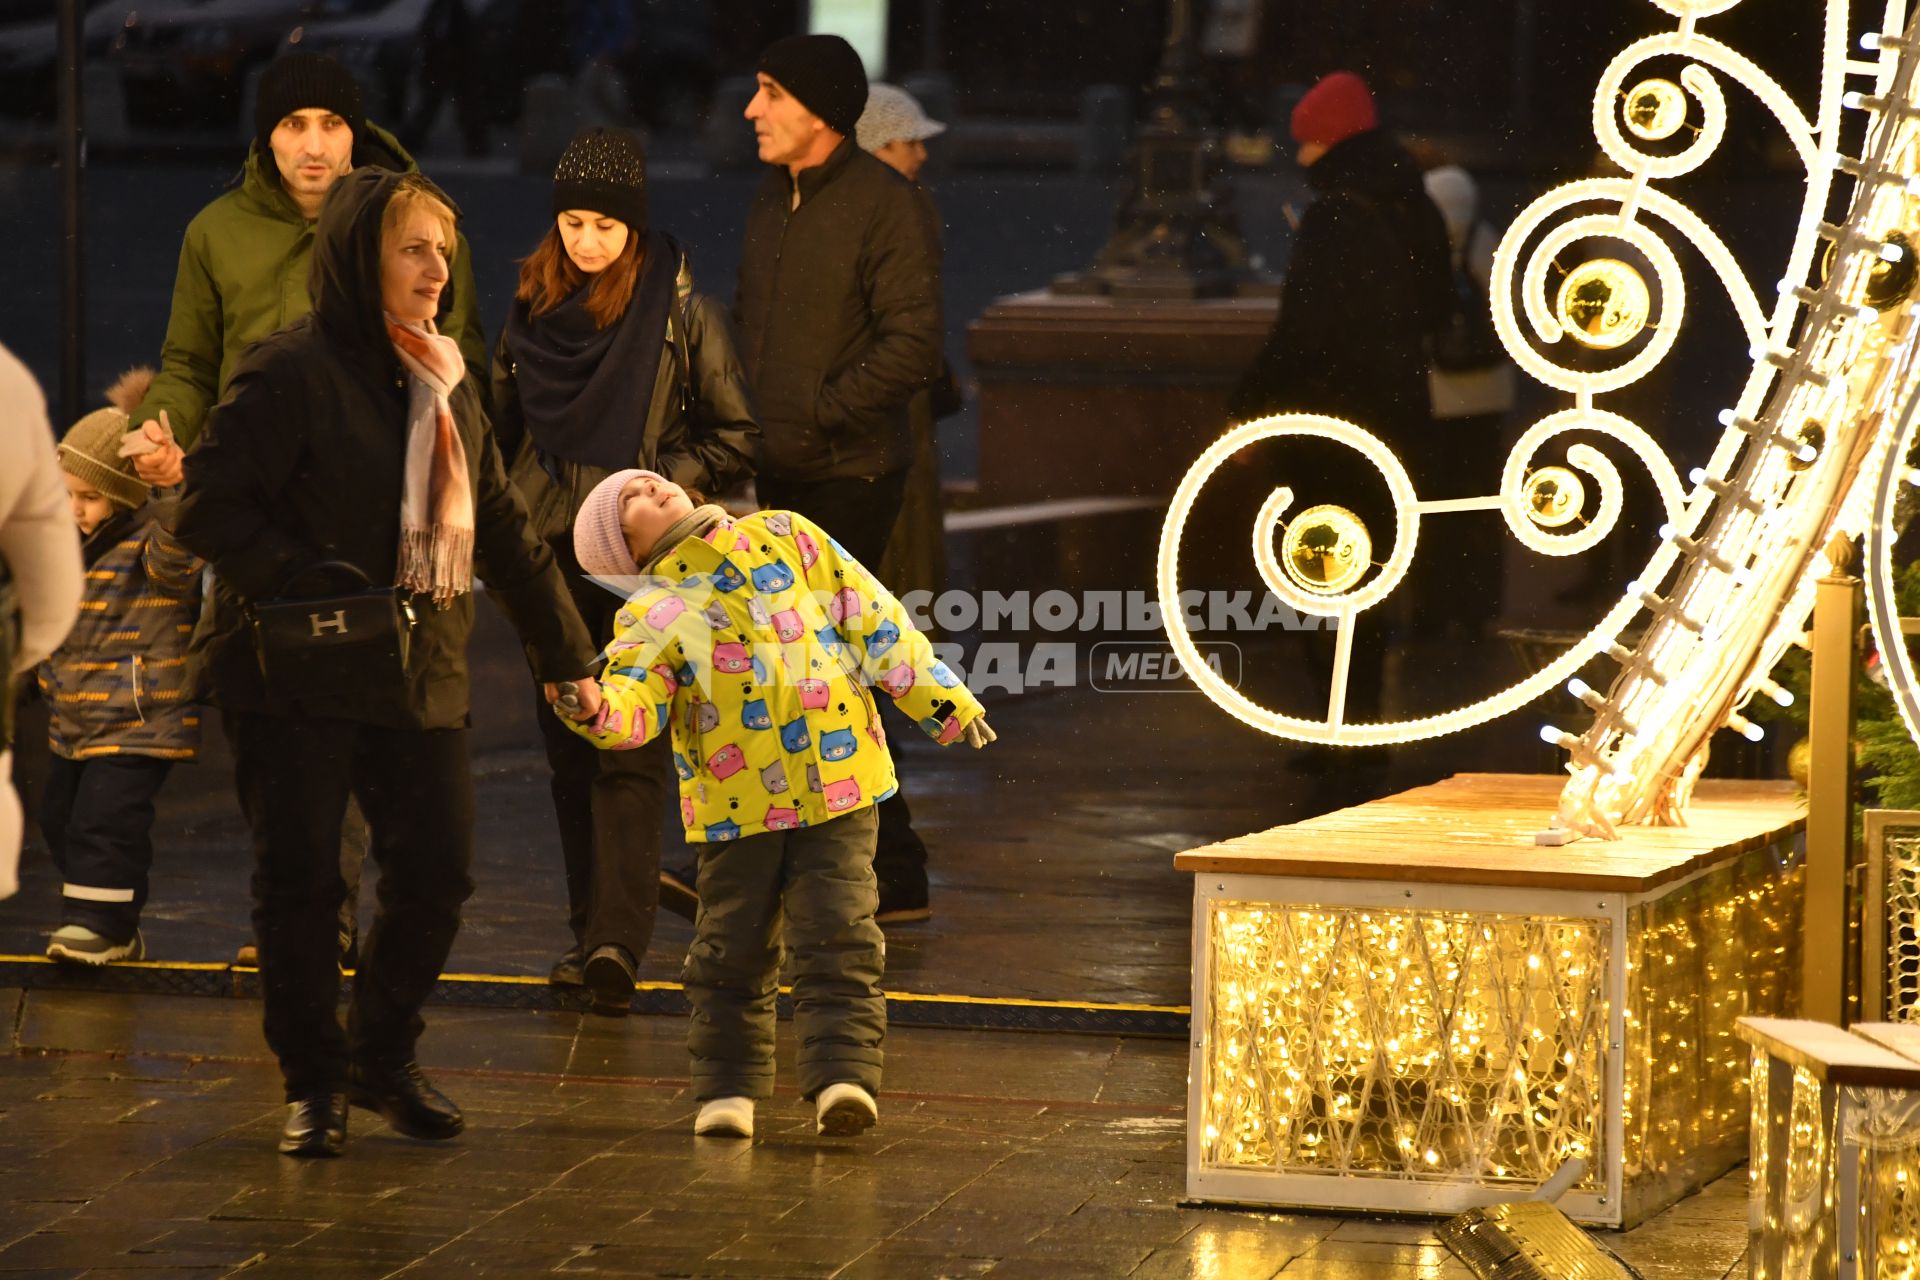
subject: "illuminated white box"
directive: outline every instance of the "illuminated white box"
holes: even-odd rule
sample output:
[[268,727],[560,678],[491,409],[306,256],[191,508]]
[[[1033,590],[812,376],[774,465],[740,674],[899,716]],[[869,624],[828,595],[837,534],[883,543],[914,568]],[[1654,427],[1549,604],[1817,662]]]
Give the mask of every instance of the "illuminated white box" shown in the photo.
[[1386,799],[1179,855],[1175,865],[1195,873],[1193,999],[1188,1138],[1188,1193],[1196,1201],[1445,1214],[1525,1196],[1572,1160],[1587,1166],[1560,1205],[1579,1221],[1628,1227],[1736,1165],[1747,1153],[1749,1055],[1734,1033],[1738,1016],[1789,1012],[1799,981],[1801,807],[1788,783],[1702,782],[1685,828],[1633,828],[1622,841],[1540,849],[1531,840],[1560,789],[1557,777],[1463,775]]
[[1741,1018],[1738,1033],[1752,1046],[1749,1273],[1752,1280],[1828,1277],[1910,1280],[1920,1272],[1920,1061],[1920,1029],[1911,1024],[1859,1024],[1848,1031],[1809,1021]]

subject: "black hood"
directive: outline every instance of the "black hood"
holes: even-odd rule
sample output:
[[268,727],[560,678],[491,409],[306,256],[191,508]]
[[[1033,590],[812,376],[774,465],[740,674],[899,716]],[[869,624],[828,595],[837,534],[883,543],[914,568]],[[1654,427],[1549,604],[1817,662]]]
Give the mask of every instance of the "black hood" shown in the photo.
[[1424,196],[1421,170],[1411,154],[1388,131],[1375,129],[1350,137],[1336,144],[1305,172],[1310,186],[1318,192],[1346,189],[1382,199],[1401,199],[1416,191]]
[[[381,227],[384,211],[403,175],[385,168],[357,168],[336,181],[328,193],[317,218],[308,284],[316,322],[332,341],[377,351],[389,351],[380,288]],[[416,174],[413,180],[424,184],[459,217],[457,206],[441,190]],[[452,300],[451,279],[440,302],[443,315]]]

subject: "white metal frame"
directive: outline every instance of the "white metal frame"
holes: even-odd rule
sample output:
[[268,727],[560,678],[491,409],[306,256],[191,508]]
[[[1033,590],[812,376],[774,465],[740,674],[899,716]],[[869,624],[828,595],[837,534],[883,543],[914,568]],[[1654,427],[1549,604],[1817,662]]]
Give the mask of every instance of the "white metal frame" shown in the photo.
[[1606,1078],[1600,1104],[1604,1110],[1604,1190],[1568,1192],[1558,1203],[1574,1220],[1597,1225],[1619,1226],[1623,1213],[1624,1071],[1627,916],[1630,905],[1662,897],[1688,883],[1691,877],[1642,896],[1606,891],[1375,881],[1204,872],[1195,874],[1186,1188],[1193,1201],[1449,1215],[1525,1196],[1525,1184],[1485,1185],[1382,1177],[1362,1178],[1203,1167],[1201,1160],[1200,1122],[1206,1067],[1205,1042],[1210,1016],[1211,907],[1219,901],[1248,901],[1287,906],[1346,907],[1582,918],[1608,922],[1613,936],[1602,993],[1608,1004]]

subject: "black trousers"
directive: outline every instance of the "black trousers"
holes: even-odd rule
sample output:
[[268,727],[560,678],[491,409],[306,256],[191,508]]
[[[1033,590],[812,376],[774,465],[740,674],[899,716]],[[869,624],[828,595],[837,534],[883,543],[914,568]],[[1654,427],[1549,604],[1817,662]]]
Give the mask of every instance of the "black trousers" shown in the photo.
[[157,794],[171,771],[173,761],[138,755],[115,755],[76,760],[52,756],[42,798],[41,826],[53,859],[63,877],[61,923],[84,926],[121,945],[135,934],[148,892],[148,878],[153,859],[152,832]]
[[[874,478],[842,478],[801,482],[762,477],[756,480],[756,491],[762,507],[795,511],[818,524],[870,572],[876,573],[903,500],[908,472],[903,470]],[[874,867],[881,889],[883,911],[900,897],[923,898],[926,891],[926,847],[914,829],[903,785],[893,796],[877,805],[879,829]]]
[[[467,730],[402,730],[348,721],[294,716],[228,714],[225,725],[234,750],[237,788],[255,852],[253,924],[259,946],[266,1040],[279,1059],[289,1100],[344,1086],[349,1060],[393,1064],[411,1059],[423,1025],[419,1011],[436,983],[459,927],[461,905],[472,892],[473,795]],[[370,827],[369,852],[379,865],[376,911],[363,940],[346,1029],[339,1022],[338,913],[345,891],[339,859],[342,822],[349,793],[357,795]]]
[[[623,751],[601,751],[564,725],[535,689],[535,711],[551,772],[550,783],[568,887],[570,927],[575,943],[589,950],[605,944],[619,944],[638,962],[648,951],[657,918],[663,819],[675,788],[669,734],[642,748]],[[595,642],[603,646],[613,639],[614,617],[624,602],[620,596],[586,580],[578,567],[570,542],[552,544],[579,612]]]

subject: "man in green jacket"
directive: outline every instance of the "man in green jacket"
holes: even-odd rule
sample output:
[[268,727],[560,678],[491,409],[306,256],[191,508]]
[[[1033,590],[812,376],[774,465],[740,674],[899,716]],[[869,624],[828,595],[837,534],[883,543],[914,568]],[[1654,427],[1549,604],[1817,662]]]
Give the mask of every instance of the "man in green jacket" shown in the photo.
[[[294,54],[275,60],[261,78],[255,117],[258,134],[236,185],[204,208],[188,225],[182,244],[160,374],[131,419],[136,424],[161,423],[172,430],[149,432],[166,442],[136,461],[137,473],[151,485],[172,485],[181,481],[183,450],[197,439],[207,412],[224,392],[235,365],[246,347],[309,313],[308,271],[319,207],[335,181],[354,167],[372,165],[403,172],[418,168],[393,136],[364,118],[359,86],[344,65],[318,54]],[[487,349],[479,321],[470,252],[462,235],[452,263],[454,275],[439,321],[442,332],[456,339],[480,388],[487,388]]]

